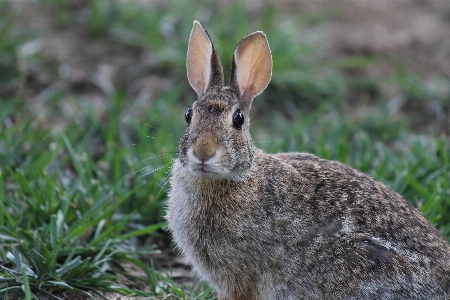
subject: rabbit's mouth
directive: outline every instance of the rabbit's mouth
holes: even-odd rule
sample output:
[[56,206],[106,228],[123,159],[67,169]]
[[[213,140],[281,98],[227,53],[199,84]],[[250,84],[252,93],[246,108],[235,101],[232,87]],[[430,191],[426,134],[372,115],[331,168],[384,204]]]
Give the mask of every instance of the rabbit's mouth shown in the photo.
[[227,168],[223,166],[218,164],[207,163],[198,162],[200,163],[192,163],[188,166],[190,173],[200,178],[216,179],[220,179],[229,178],[228,174],[229,172]]
[[198,167],[198,169],[196,169],[202,173],[206,173],[211,172],[211,171],[208,164],[201,163]]
[[191,171],[196,175],[204,177],[217,177],[220,175],[219,174],[214,166],[210,164],[206,163],[195,163],[191,165]]
[[191,149],[187,154],[187,164],[190,172],[195,175],[201,177],[216,178],[223,177],[227,170],[221,163],[221,150],[217,151],[215,155],[207,160],[203,161],[198,159],[193,153]]

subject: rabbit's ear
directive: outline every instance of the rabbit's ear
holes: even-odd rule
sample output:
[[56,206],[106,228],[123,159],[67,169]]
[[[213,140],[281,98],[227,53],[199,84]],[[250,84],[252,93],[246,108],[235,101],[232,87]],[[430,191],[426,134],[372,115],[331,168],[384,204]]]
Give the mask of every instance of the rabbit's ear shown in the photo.
[[209,87],[216,86],[223,86],[224,81],[222,65],[209,36],[202,26],[198,21],[194,21],[193,28],[190,37],[187,55],[187,73],[190,85],[197,92],[199,99],[207,91]]
[[253,98],[260,94],[266,87],[270,81],[272,70],[272,61],[270,49],[265,35],[261,32],[255,32],[244,38],[238,45],[235,51],[233,59],[233,63],[230,81],[230,85],[235,91],[239,92],[244,105],[249,107]]

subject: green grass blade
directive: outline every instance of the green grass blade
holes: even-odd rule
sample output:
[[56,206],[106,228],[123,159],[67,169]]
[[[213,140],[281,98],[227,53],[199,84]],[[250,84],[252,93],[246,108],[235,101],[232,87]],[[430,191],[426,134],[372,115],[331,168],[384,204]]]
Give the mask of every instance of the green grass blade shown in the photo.
[[122,240],[128,239],[132,237],[140,236],[146,234],[150,234],[160,229],[165,226],[167,226],[167,223],[165,222],[163,223],[161,223],[149,226],[146,227],[138,230],[132,231],[130,232],[117,237],[117,239]]
[[53,253],[57,251],[58,237],[57,223],[56,216],[54,215],[52,215],[50,221],[50,237],[52,249]]
[[22,274],[23,286],[23,290],[25,294],[25,299],[27,300],[31,300],[31,292],[29,283],[28,278],[28,276],[26,272],[26,268],[24,264],[21,265]]

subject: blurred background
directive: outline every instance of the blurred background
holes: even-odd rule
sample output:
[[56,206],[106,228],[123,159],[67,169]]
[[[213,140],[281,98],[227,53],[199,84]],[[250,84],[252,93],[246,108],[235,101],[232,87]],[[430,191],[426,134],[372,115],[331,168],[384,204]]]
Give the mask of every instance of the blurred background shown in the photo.
[[[184,112],[196,97],[187,80],[185,63],[188,40],[194,19],[200,21],[209,33],[221,58],[227,81],[234,48],[245,35],[261,29],[267,35],[273,56],[273,75],[267,90],[255,99],[252,109],[252,134],[255,144],[267,152],[308,151],[325,158],[339,160],[373,176],[401,194],[424,214],[446,238],[450,238],[450,19],[450,2],[446,0],[400,0],[236,1],[50,0],[0,0],[0,181],[3,192],[3,207],[10,207],[0,215],[3,264],[12,270],[20,267],[12,257],[33,248],[36,233],[42,245],[53,245],[54,265],[61,269],[68,256],[63,250],[78,245],[80,258],[109,252],[115,260],[133,259],[133,264],[145,269],[145,284],[137,287],[155,295],[169,291],[181,297],[194,294],[193,290],[184,294],[171,279],[182,285],[195,277],[171,249],[163,218],[172,158],[176,155],[177,141],[184,129]],[[41,258],[27,258],[28,269],[36,270]],[[43,293],[37,281],[30,283],[32,294]],[[67,236],[57,248],[54,243],[56,235]],[[153,275],[170,267],[171,276]],[[94,289],[109,291],[106,287],[92,282]],[[25,276],[13,272],[1,274],[5,277]],[[18,239],[24,240],[23,249],[17,246]],[[122,275],[123,264],[114,270]]]
[[[42,103],[61,93],[67,98],[74,97],[96,107],[96,113],[101,115],[108,103],[108,96],[119,91],[125,93],[129,103],[137,102],[145,113],[160,93],[180,91],[180,102],[183,106],[194,100],[185,76],[185,58],[187,43],[193,20],[198,19],[211,35],[228,75],[233,50],[242,37],[256,30],[262,30],[268,35],[274,62],[273,79],[266,93],[257,99],[256,109],[263,114],[275,110],[284,113],[287,119],[298,122],[300,115],[332,101],[345,112],[345,118],[361,121],[369,116],[380,119],[394,131],[399,122],[408,129],[422,133],[448,133],[450,126],[448,113],[450,88],[450,3],[445,0],[424,0],[372,1],[361,0],[317,1],[199,1],[194,4],[189,1],[141,1],[71,0],[25,1],[2,1],[1,83],[0,91],[2,98],[9,99],[19,91],[21,99],[39,107],[36,112],[40,118],[45,119],[54,131],[64,130],[64,121],[70,112],[69,104],[57,114],[48,112]],[[368,124],[376,127],[383,124]]]

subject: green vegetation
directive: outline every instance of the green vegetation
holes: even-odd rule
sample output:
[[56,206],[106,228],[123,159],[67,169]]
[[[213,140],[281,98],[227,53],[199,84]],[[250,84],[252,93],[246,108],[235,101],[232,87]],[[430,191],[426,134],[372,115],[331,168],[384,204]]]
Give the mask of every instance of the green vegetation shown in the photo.
[[[203,7],[186,0],[157,5],[138,6],[134,1],[111,1],[93,0],[81,7],[70,5],[71,1],[53,1],[39,3],[55,15],[54,26],[68,30],[78,28],[90,41],[103,40],[133,49],[150,51],[155,57],[135,71],[172,79],[169,87],[156,93],[147,102],[130,92],[123,81],[103,95],[100,107],[90,94],[78,92],[76,88],[50,83],[44,89],[32,81],[33,72],[27,72],[27,64],[50,70],[50,78],[56,82],[60,71],[52,59],[23,46],[43,33],[32,31],[16,19],[17,12],[10,1],[0,1],[0,90],[0,299],[63,299],[69,295],[98,299],[113,293],[146,297],[211,299],[215,293],[201,281],[183,285],[174,282],[169,273],[156,269],[150,257],[162,248],[171,246],[165,228],[164,211],[172,158],[176,155],[177,140],[183,130],[185,106],[195,99],[185,77],[185,56],[192,20],[199,19],[210,32],[227,71],[231,63],[231,55],[240,38],[256,30],[263,30],[268,36],[274,58],[273,79],[266,92],[255,100],[252,133],[256,145],[268,152],[291,151],[307,151],[328,159],[340,160],[384,182],[416,206],[445,237],[450,241],[450,144],[445,134],[433,135],[432,130],[419,134],[412,130],[420,111],[399,116],[396,110],[389,106],[385,95],[379,91],[371,98],[369,107],[353,104],[355,94],[370,93],[385,82],[348,78],[343,72],[379,62],[383,57],[356,56],[350,59],[325,59],[316,52],[317,46],[303,41],[297,33],[302,27],[326,19],[331,11],[298,21],[294,18],[281,19],[273,6],[267,5],[255,13],[244,2],[218,8],[203,0]],[[438,93],[417,76],[399,67],[396,77],[382,79],[396,82],[405,97],[417,102],[432,101],[435,113],[448,114],[450,109],[450,93]],[[131,264],[142,270],[143,276],[131,275],[125,264]],[[450,79],[439,78],[439,82],[450,91]],[[356,113],[361,106],[369,113]],[[124,278],[134,284],[121,284]]]

